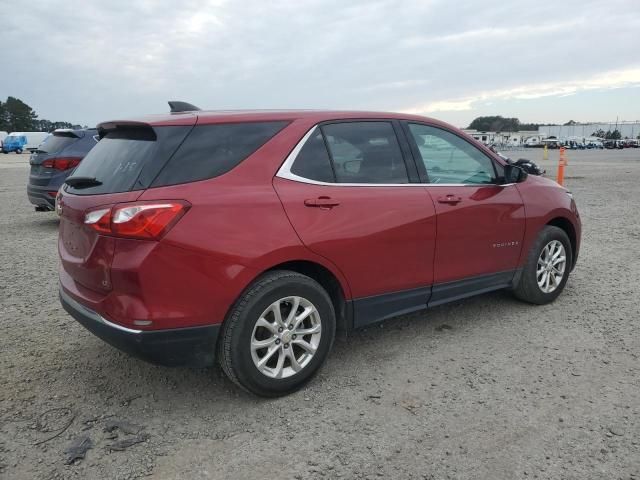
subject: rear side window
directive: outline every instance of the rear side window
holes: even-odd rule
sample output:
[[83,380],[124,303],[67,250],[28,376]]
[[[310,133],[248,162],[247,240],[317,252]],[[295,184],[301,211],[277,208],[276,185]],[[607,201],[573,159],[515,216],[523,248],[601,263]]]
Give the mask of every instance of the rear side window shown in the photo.
[[220,124],[195,126],[189,135],[153,182],[152,187],[171,185],[196,181],[216,177],[229,171],[253,153],[286,126],[288,122],[256,122],[252,123]]
[[334,167],[337,183],[404,184],[409,182],[407,171],[396,135],[391,123],[379,121],[369,121],[365,122],[349,122],[324,125],[322,128]]
[[329,183],[335,182],[335,179],[331,163],[321,131],[317,129],[304,145],[297,156],[294,163],[291,168],[291,173],[307,179]]

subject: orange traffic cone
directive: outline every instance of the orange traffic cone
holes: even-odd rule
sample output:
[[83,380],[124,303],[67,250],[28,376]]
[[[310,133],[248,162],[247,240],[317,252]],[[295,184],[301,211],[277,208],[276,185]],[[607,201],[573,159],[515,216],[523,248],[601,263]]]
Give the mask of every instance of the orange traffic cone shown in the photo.
[[564,169],[566,161],[565,156],[565,148],[561,146],[560,150],[560,154],[557,173],[557,183],[562,186],[563,186],[564,178]]

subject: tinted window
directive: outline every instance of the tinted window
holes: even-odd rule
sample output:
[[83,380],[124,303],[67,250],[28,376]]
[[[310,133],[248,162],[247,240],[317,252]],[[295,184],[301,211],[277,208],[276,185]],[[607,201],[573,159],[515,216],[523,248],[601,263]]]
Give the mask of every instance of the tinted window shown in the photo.
[[61,136],[53,134],[48,136],[44,141],[38,148],[39,151],[47,153],[56,153],[60,151],[73,143],[79,139],[74,136]]
[[324,182],[335,182],[335,180],[329,157],[321,131],[318,129],[307,141],[297,156],[295,161],[291,168],[291,172],[296,175],[309,179]]
[[322,127],[333,163],[337,182],[342,183],[371,183],[394,184],[408,183],[407,171],[393,127],[390,122],[354,122],[331,124]]
[[470,143],[450,132],[437,128],[419,124],[410,124],[409,128],[417,146],[431,183],[478,184],[488,184],[496,182],[496,176],[492,160]]
[[259,122],[253,123],[221,124],[196,126],[159,174],[151,186],[163,186],[207,179],[226,173],[254,152],[270,139],[288,123],[286,122]]
[[134,128],[120,128],[107,133],[89,152],[74,172],[72,176],[81,176],[92,177],[101,182],[101,185],[85,188],[75,188],[68,186],[67,190],[78,195],[91,194],[114,193],[146,188],[192,127],[182,127]]

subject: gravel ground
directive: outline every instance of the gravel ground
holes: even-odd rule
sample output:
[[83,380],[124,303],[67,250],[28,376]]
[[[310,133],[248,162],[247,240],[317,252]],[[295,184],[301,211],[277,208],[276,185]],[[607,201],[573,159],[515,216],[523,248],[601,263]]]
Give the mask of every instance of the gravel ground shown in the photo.
[[[67,478],[118,479],[147,477],[160,479],[293,478],[496,479],[532,478],[573,479],[640,479],[640,325],[639,321],[640,285],[640,150],[569,152],[567,184],[573,190],[584,221],[583,244],[578,264],[562,296],[553,305],[536,307],[520,303],[502,291],[386,322],[337,342],[325,368],[306,389],[283,399],[269,400],[254,398],[236,389],[218,369],[169,369],[150,365],[124,355],[88,333],[61,309],[57,297],[56,214],[34,212],[25,196],[28,155],[0,155],[0,478],[35,479]],[[86,457],[66,465],[70,445],[91,441]],[[542,151],[533,150],[513,155],[539,159]],[[544,166],[551,171],[558,152],[553,152]]]

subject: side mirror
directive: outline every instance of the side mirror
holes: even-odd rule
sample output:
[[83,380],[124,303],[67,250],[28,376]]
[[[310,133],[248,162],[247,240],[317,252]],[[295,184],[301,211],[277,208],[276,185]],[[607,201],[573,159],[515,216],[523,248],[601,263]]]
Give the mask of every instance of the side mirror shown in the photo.
[[527,178],[528,174],[525,170],[515,165],[511,164],[506,164],[504,167],[504,183],[506,184],[523,182]]

